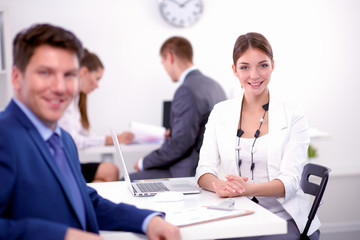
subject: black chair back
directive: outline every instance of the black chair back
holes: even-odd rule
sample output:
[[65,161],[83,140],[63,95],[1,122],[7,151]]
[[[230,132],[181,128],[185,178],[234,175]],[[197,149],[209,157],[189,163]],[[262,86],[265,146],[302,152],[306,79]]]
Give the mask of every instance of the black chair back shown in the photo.
[[[301,235],[300,240],[308,240],[309,238],[307,234],[310,227],[311,223],[315,216],[322,199],[328,181],[330,169],[326,167],[311,163],[307,163],[304,167],[300,184],[301,187],[305,193],[315,196],[310,212],[308,216],[308,220],[304,230]],[[315,183],[310,181],[309,178],[312,175],[316,176],[322,179],[321,180],[320,184]]]

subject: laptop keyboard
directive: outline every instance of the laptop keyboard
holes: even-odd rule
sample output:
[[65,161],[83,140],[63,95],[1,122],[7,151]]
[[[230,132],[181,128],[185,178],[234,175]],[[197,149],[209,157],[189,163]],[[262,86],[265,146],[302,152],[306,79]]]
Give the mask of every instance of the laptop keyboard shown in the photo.
[[169,189],[161,182],[156,182],[152,183],[136,183],[136,184],[142,192],[160,192],[169,191]]

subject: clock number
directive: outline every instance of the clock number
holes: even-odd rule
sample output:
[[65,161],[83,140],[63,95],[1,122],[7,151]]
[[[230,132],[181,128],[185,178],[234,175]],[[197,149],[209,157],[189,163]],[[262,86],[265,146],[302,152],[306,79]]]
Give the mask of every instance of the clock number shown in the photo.
[[171,0],[159,0],[160,4],[160,11],[164,19],[173,26],[180,27],[190,26],[192,24],[197,21],[201,14],[202,10],[202,0],[185,0],[181,1]]

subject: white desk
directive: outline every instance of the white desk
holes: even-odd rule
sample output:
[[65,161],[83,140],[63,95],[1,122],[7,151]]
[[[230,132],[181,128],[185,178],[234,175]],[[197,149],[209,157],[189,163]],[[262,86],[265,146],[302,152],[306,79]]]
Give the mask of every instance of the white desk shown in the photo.
[[330,138],[331,136],[331,134],[327,132],[324,132],[316,128],[309,128],[309,135],[311,140],[319,139],[324,138]]
[[[116,152],[114,146],[101,146],[97,147],[90,147],[79,151],[79,157],[82,162],[114,162],[118,167],[120,166],[118,158],[114,156]],[[155,150],[161,147],[161,143],[144,143],[142,144],[121,144],[121,148],[127,165],[129,173],[136,171],[132,168],[139,157],[142,157]]]
[[[228,238],[262,235],[281,234],[287,232],[287,225],[286,221],[282,219],[248,199],[244,197],[236,198],[235,208],[249,210],[253,210],[254,214],[228,219],[180,228],[182,239],[205,239]],[[171,209],[188,208],[198,206],[204,206],[219,203],[225,199],[218,198],[216,194],[203,190],[200,194],[186,195],[184,201],[174,202],[156,202],[150,197],[133,197],[126,187],[125,182],[119,181],[120,182],[92,183],[88,185],[97,190],[100,195],[116,203],[123,202],[135,205],[141,208],[146,208],[165,212]],[[146,236],[139,234],[120,232],[101,231],[101,235],[105,240],[126,239],[146,239]],[[169,179],[172,181],[177,181],[182,179]]]

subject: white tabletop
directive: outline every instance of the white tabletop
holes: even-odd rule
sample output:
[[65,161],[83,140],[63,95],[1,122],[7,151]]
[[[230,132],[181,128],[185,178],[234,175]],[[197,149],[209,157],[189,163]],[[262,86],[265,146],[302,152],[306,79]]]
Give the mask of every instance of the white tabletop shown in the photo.
[[[180,228],[182,239],[206,239],[227,238],[264,235],[281,234],[287,232],[287,222],[245,197],[237,197],[235,203],[235,208],[254,211],[254,213],[249,215],[223,220],[184,227]],[[200,206],[206,206],[221,203],[224,199],[219,198],[216,194],[204,190],[199,194],[185,195],[183,201],[171,202],[157,202],[151,197],[133,197],[123,181],[118,182],[94,183],[88,185],[97,190],[100,195],[116,203],[123,202],[135,205],[141,208],[146,208],[165,212],[170,210]],[[116,232],[100,231],[105,240],[124,239],[146,239],[146,236],[139,234],[120,232]],[[170,181],[180,181],[185,179],[179,178],[177,179],[170,179]],[[193,178],[187,178],[187,180],[193,180]]]
[[[120,164],[118,156],[116,156],[116,151],[114,146],[98,146],[96,147],[90,147],[79,151],[79,156],[81,163],[94,162],[111,162],[115,163],[120,168]],[[141,143],[137,144],[120,144],[124,157],[126,163],[128,167],[128,172],[131,173],[135,171],[133,167],[138,159],[145,156],[151,152],[161,147],[161,143]],[[123,176],[119,176],[120,178]]]
[[[133,144],[120,144],[121,146],[122,151],[127,152],[140,152],[145,151],[149,152],[160,147],[162,145],[159,143],[143,143],[135,144],[137,143]],[[115,147],[113,146],[97,146],[95,147],[90,147],[82,150],[80,151],[84,154],[115,154]]]

